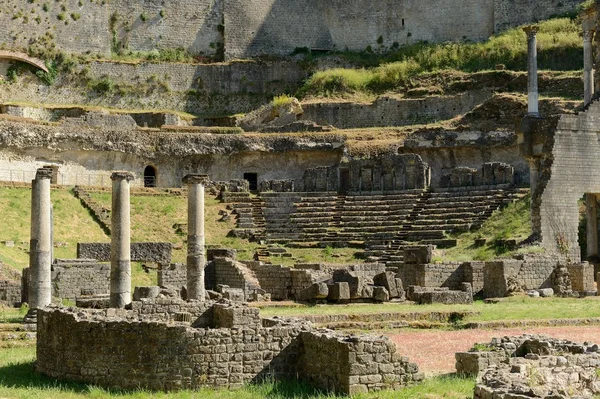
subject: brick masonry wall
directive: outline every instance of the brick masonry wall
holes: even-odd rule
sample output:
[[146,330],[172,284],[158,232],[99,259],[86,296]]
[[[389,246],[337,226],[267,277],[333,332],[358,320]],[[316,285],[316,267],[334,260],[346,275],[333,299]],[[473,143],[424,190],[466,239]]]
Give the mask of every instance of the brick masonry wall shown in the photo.
[[[423,378],[416,366],[397,353],[394,344],[386,337],[356,336],[349,337],[326,330],[313,331],[310,324],[295,322],[272,323],[272,327],[262,327],[252,321],[256,319],[239,309],[217,304],[223,308],[214,309],[215,314],[228,315],[214,320],[228,320],[229,316],[243,324],[233,324],[236,328],[194,328],[187,323],[134,320],[141,315],[135,311],[109,309],[102,311],[88,311],[48,308],[39,312],[36,371],[57,378],[129,389],[144,388],[154,390],[198,389],[205,386],[232,388],[267,377],[308,380],[320,388],[343,394],[351,394],[397,387],[405,383]],[[331,355],[324,358],[323,352]]]

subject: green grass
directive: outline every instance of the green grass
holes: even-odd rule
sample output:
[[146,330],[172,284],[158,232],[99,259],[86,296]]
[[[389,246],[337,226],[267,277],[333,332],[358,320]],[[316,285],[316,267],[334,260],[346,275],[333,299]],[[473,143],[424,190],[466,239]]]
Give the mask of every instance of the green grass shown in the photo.
[[[450,70],[473,72],[495,69],[498,64],[510,70],[521,71],[526,70],[527,48],[526,34],[519,28],[514,28],[491,38],[487,42],[475,43],[470,42],[433,44],[422,43],[401,47],[395,51],[383,54],[342,52],[337,55],[348,59],[358,65],[363,65],[363,69],[345,69],[341,68],[319,71],[312,75],[298,93],[298,97],[319,96],[336,96],[358,92],[369,93],[380,93],[401,88],[412,78],[423,72]],[[580,70],[583,64],[582,43],[580,36],[581,27],[577,21],[567,18],[559,18],[541,22],[538,34],[538,63],[539,69],[563,71],[568,70]]]
[[[541,252],[542,248],[533,246],[516,251],[510,251],[505,247],[497,245],[497,240],[508,239],[517,239],[518,242],[526,238],[531,234],[530,214],[530,195],[526,196],[510,204],[504,208],[495,212],[482,226],[479,230],[472,232],[452,235],[457,239],[457,246],[449,249],[442,250],[438,250],[436,256],[436,260],[444,260],[463,261],[474,260],[487,261],[499,256],[509,256],[517,252]],[[487,242],[484,246],[478,248],[474,246],[474,241],[479,238],[486,238]]]
[[467,317],[464,321],[525,320],[536,320],[566,318],[581,318],[600,317],[600,300],[595,298],[576,299],[570,298],[530,298],[526,296],[517,296],[508,298],[496,304],[487,304],[482,301],[475,301],[473,305],[445,305],[441,304],[425,305],[399,304],[367,304],[300,306],[288,307],[263,307],[260,311],[261,317],[284,316],[321,315],[346,314],[360,314],[394,312],[404,312],[467,311],[479,312],[479,314]]
[[[51,190],[51,197],[54,209],[54,243],[66,243],[66,246],[54,248],[55,258],[76,258],[76,242],[105,242],[110,240],[96,223],[92,221],[88,211],[81,206],[79,201],[66,189]],[[18,270],[28,266],[28,244],[21,245],[20,242],[29,242],[30,230],[30,213],[31,193],[30,189],[0,187],[0,207],[3,211],[3,218],[10,223],[4,223],[0,233],[0,241],[9,240],[15,241],[15,247],[7,247],[0,244],[0,261]]]
[[[33,365],[35,358],[35,347],[0,349],[0,397],[7,398],[31,399],[36,398],[55,399],[104,398],[121,398],[125,399],[148,398],[183,399],[201,398],[206,399],[257,399],[261,398],[280,399],[321,399],[335,397],[332,395],[317,391],[304,384],[291,382],[270,382],[254,385],[250,385],[238,390],[225,390],[205,389],[198,391],[185,391],[169,393],[158,392],[109,390],[91,385],[67,382],[59,382],[51,378],[35,373]],[[472,395],[474,380],[455,376],[440,376],[425,380],[423,383],[396,391],[385,391],[364,395],[358,395],[353,398],[391,399],[426,398],[430,399],[445,398],[466,398]]]

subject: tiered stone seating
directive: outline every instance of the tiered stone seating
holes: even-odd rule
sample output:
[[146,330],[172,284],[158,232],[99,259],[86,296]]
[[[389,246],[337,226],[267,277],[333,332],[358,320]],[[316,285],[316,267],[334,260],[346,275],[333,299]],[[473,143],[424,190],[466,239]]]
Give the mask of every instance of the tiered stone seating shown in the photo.
[[291,245],[314,246],[357,246],[365,248],[365,256],[379,261],[402,262],[402,247],[408,243],[418,243],[447,244],[447,233],[468,231],[478,228],[495,210],[519,197],[524,192],[505,186],[429,190],[409,190],[400,192],[371,194],[367,193],[342,195],[332,192],[302,193],[263,193],[260,199],[254,199],[252,203],[236,204],[236,211],[239,215],[238,226],[244,228],[264,229],[264,238],[269,242],[285,243]]
[[478,229],[486,219],[490,217],[495,210],[513,201],[519,197],[521,191],[507,187],[500,187],[476,187],[468,190],[464,188],[456,189],[436,190],[429,193],[426,199],[417,210],[418,214],[411,223],[409,237],[420,238],[425,241],[430,238],[443,238],[444,233],[459,232],[464,232]]

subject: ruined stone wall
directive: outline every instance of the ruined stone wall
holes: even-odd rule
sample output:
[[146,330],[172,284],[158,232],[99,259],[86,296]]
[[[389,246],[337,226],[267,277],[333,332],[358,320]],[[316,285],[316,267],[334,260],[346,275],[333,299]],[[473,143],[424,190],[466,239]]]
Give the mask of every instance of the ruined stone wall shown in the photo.
[[328,391],[338,391],[341,385],[350,396],[400,385],[422,378],[417,374],[417,365],[409,362],[407,358],[396,352],[394,344],[384,337],[364,337],[352,339],[344,339],[338,334],[326,333],[304,332],[300,335],[303,346],[303,352],[299,362],[299,370],[304,379]]
[[483,289],[483,262],[447,262],[443,263],[416,264],[403,263],[398,266],[398,273],[403,282],[404,288],[413,285],[422,287],[433,288],[446,287],[452,290],[460,290],[463,282],[471,283],[474,295]]
[[260,288],[271,294],[271,298],[275,300],[286,300],[290,298],[290,291],[292,287],[292,273],[290,268],[278,265],[260,264],[257,262],[244,262],[254,273],[260,284]]
[[18,281],[0,280],[0,304],[11,307],[18,305],[21,301],[21,283]]
[[544,170],[544,177],[550,179],[537,186],[542,190],[539,211],[542,244],[549,252],[566,255],[571,261],[576,262],[580,260],[580,249],[578,241],[579,211],[578,201],[582,198],[585,193],[600,193],[600,160],[596,154],[600,153],[600,144],[598,140],[599,129],[596,120],[600,114],[600,106],[599,102],[593,102],[587,111],[574,115],[562,115],[553,136],[554,144],[551,153],[552,162],[548,170]]
[[226,58],[257,56],[263,54],[290,54],[296,48],[313,48],[330,50],[347,48],[354,51],[361,51],[370,46],[375,49],[381,45],[390,48],[395,42],[401,45],[424,41],[436,42],[452,40],[460,40],[464,37],[474,40],[483,40],[493,34],[493,0],[450,2],[443,3],[426,1],[410,2],[399,0],[384,0],[376,3],[332,1],[327,2],[313,1],[299,3],[292,0],[263,0],[250,3],[239,0],[226,0],[225,5],[225,16]]
[[573,291],[584,292],[595,291],[596,287],[594,283],[594,265],[587,262],[584,262],[580,264],[571,264],[567,266],[570,276]]
[[423,286],[426,287],[447,287],[451,289],[461,289],[461,283],[465,281],[463,264],[456,262],[450,262],[448,263],[435,263],[423,265],[423,272],[424,277]]
[[345,102],[335,103],[306,103],[301,105],[304,111],[302,119],[313,121],[321,125],[330,125],[344,129],[383,126],[400,126],[433,122],[452,118],[470,111],[492,96],[489,92],[481,91],[471,91],[466,93],[453,96],[434,96],[421,99],[405,99],[388,96],[379,97],[376,101],[371,104]]
[[[535,255],[526,255],[519,259],[513,259],[485,262],[484,271],[484,283],[483,292],[485,297],[503,297],[516,288],[520,290],[534,290],[542,288],[552,288],[552,274],[558,263],[557,258],[551,255],[537,254]],[[571,289],[576,292],[586,292],[595,291],[593,271],[593,265],[585,263],[582,264],[573,264],[568,266],[571,283]]]
[[0,8],[0,24],[5,27],[0,34],[0,43],[27,49],[31,42],[53,43],[62,51],[66,52],[110,55],[111,50],[149,51],[155,49],[173,49],[182,48],[194,54],[214,55],[222,44],[223,7],[221,0],[182,0],[174,2],[164,2],[153,0],[119,0],[107,2],[80,2],[73,0],[62,2],[24,2],[17,0],[5,0]]
[[417,2],[401,0],[381,0],[374,3],[333,1],[324,3],[316,0],[300,3],[289,0],[263,0],[250,3],[239,0],[183,0],[168,2],[153,0],[123,0],[88,2],[69,0],[59,3],[23,2],[19,0],[5,0],[0,8],[0,23],[4,28],[0,34],[0,44],[25,48],[36,42],[41,47],[55,46],[61,51],[69,53],[110,55],[111,51],[151,51],[155,49],[184,49],[195,55],[213,56],[225,52],[226,58],[250,57],[265,54],[286,55],[301,47],[331,50],[364,50],[369,46],[373,49],[414,43],[420,41],[439,42],[451,40],[484,40],[497,30],[571,11],[578,2],[574,0],[545,0],[532,3],[525,0],[450,1],[442,3],[430,0]]
[[[283,92],[294,92],[308,75],[308,71],[303,69],[296,63],[285,61],[264,62],[260,61],[207,64],[195,64],[148,62],[135,64],[105,61],[94,61],[74,67],[74,73],[84,73],[93,83],[106,78],[119,87],[123,87],[134,95],[139,108],[166,109],[182,111],[205,115],[223,115],[249,112],[270,101],[274,96]],[[69,74],[60,74],[51,90],[40,90],[24,85],[6,85],[0,93],[0,102],[21,101],[32,103],[73,104],[86,104],[90,103],[89,90],[82,90]],[[93,99],[94,105],[99,105],[117,108],[131,108],[131,104],[110,93],[99,93]],[[144,94],[139,94],[136,90],[142,90]]]
[[62,299],[74,300],[83,295],[108,295],[110,291],[109,280],[110,282],[110,264],[100,264],[93,262],[86,262],[84,263],[70,263],[54,264],[52,267],[52,296]]
[[[131,243],[131,261],[154,262],[162,264],[170,264],[172,256],[172,244],[164,242],[145,242],[141,243]],[[111,243],[77,243],[77,257],[81,259],[93,259],[106,262],[110,261]]]
[[[198,389],[204,386],[234,388],[266,378],[307,380],[319,388],[342,394],[354,394],[395,387],[424,378],[415,365],[396,352],[394,344],[386,337],[346,336],[325,330],[313,331],[310,323],[265,321],[271,327],[262,327],[258,322],[258,310],[219,304],[212,306],[212,327],[199,323],[198,328],[184,322],[157,322],[155,318],[144,319],[139,312],[114,309],[99,311],[47,308],[38,314],[38,329],[36,370],[51,377],[112,387],[158,390]],[[149,311],[156,310],[151,303],[145,305]],[[203,311],[207,305],[195,303]],[[324,358],[323,353],[329,353],[331,358]]]
[[[157,271],[158,278],[157,282],[159,286],[178,288],[187,286],[187,277],[186,264],[176,263],[175,264],[165,265],[159,265],[158,272]],[[206,278],[208,281],[208,276]]]
[[580,0],[548,0],[542,1],[516,0],[494,0],[494,28],[496,33],[507,29],[513,27],[531,22],[541,21],[553,16],[563,15],[574,11],[581,2]]

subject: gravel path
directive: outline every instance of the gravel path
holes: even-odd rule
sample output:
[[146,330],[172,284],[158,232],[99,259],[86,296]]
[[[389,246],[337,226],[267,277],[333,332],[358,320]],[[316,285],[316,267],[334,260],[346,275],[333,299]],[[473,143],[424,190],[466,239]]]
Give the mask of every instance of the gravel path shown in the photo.
[[421,371],[428,375],[448,373],[454,372],[455,352],[466,351],[472,347],[474,343],[478,342],[482,343],[489,342],[492,338],[513,335],[520,335],[524,333],[539,334],[570,340],[576,342],[582,342],[586,341],[600,344],[600,327],[574,326],[576,327],[536,327],[523,329],[513,328],[509,329],[444,331],[440,330],[409,330],[397,333],[386,334],[394,341],[401,354],[409,356],[410,360],[418,364]]

